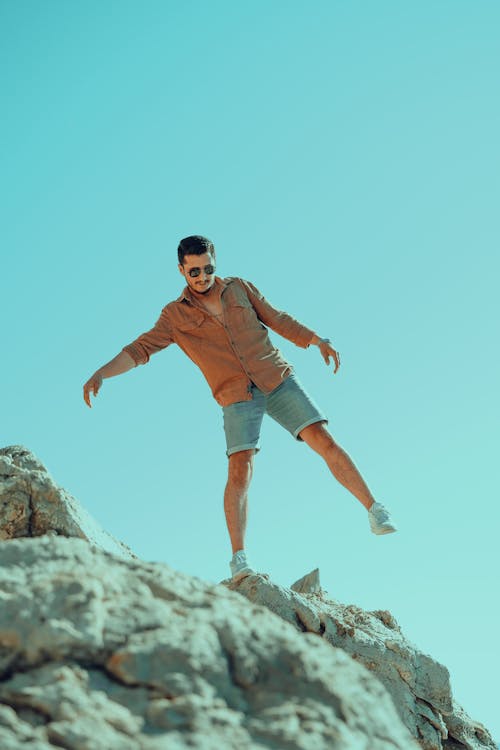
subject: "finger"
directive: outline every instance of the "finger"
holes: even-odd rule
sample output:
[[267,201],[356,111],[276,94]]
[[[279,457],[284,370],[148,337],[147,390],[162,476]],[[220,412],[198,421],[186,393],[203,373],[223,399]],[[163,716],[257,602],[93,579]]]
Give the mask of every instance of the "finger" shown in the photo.
[[328,352],[328,356],[327,363],[330,364],[330,357],[334,356],[333,357],[335,362],[336,360],[336,354],[335,350],[330,347],[329,346]]

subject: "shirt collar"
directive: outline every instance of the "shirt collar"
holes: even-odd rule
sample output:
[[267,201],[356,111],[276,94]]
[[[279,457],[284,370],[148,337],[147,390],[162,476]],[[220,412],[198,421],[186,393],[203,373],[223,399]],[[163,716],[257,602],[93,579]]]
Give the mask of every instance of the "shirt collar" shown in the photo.
[[[191,291],[187,285],[186,285],[181,294],[176,301],[179,302],[186,301],[190,303],[193,301],[193,295]],[[223,279],[215,275],[215,284],[221,288],[221,292],[227,287],[227,282]]]

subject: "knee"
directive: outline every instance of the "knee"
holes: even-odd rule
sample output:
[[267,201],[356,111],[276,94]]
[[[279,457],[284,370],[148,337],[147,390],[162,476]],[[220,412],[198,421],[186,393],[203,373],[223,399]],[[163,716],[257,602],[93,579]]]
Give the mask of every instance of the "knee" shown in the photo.
[[300,433],[300,437],[311,447],[322,456],[325,456],[330,453],[336,451],[338,447],[334,439],[326,427],[325,423],[321,422],[322,423],[314,423],[306,428]]
[[230,481],[239,486],[244,486],[249,484],[252,474],[253,468],[254,450],[252,449],[238,452],[229,456],[229,467],[228,472]]

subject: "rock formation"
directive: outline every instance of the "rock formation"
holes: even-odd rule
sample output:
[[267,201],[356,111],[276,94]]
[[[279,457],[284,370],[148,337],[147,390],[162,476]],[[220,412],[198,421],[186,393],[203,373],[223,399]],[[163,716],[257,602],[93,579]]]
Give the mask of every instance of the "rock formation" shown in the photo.
[[136,555],[124,544],[116,540],[99,525],[72,495],[56,484],[43,464],[29,451],[22,446],[15,445],[0,449],[0,540],[24,537],[36,537],[46,534],[81,538],[106,550],[125,557],[137,559]]
[[54,483],[41,463],[21,445],[0,449],[0,750],[67,748],[73,750],[174,750],[189,747],[205,750],[282,750],[464,750],[493,750],[495,746],[486,728],[472,721],[453,700],[447,669],[407,642],[390,612],[369,612],[329,599],[321,588],[317,569],[288,588],[276,585],[265,575],[250,575],[235,586],[229,579],[215,585],[176,571],[165,564],[140,561],[129,549],[100,529],[74,498]]

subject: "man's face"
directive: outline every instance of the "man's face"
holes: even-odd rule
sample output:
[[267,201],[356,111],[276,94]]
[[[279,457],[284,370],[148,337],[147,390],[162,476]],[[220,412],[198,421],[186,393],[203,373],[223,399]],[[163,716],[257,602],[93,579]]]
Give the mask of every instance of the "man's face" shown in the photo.
[[[178,265],[180,272],[184,277],[190,289],[197,294],[206,294],[213,286],[215,282],[215,270],[213,274],[209,274],[204,270],[209,265],[215,266],[215,257],[210,253],[206,253],[202,255],[186,255],[184,258],[184,263]],[[199,276],[191,277],[189,272],[192,269],[200,269]]]

